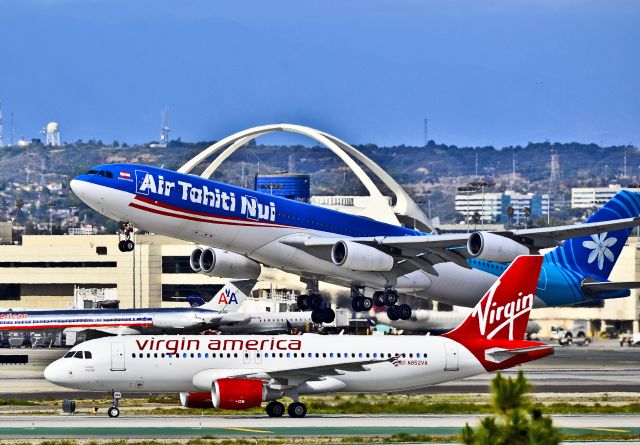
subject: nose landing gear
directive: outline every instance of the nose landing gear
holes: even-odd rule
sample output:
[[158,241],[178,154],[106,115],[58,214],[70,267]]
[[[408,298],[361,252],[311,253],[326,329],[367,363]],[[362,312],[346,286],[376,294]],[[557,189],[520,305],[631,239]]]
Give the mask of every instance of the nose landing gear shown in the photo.
[[110,418],[114,418],[119,416],[120,415],[119,404],[119,400],[120,400],[122,396],[120,392],[113,392],[112,395],[112,403],[110,407],[108,408],[107,413]]
[[131,240],[131,236],[134,230],[133,224],[126,222],[119,222],[119,235],[124,236],[124,239],[120,240],[118,244],[118,247],[121,252],[129,252],[134,250],[135,245],[133,241]]

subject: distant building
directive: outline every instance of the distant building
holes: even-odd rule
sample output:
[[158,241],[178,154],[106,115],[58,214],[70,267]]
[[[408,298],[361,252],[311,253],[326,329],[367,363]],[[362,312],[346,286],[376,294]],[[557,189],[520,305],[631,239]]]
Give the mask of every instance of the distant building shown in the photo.
[[[511,218],[511,222],[518,224],[526,220],[546,214],[549,210],[550,204],[550,198],[548,194],[539,195],[532,193],[523,194],[512,191],[507,191],[503,193],[496,192],[490,193],[485,193],[459,194],[455,196],[455,209],[457,213],[461,214],[464,220],[472,221],[473,217],[476,213],[481,216],[479,221],[486,223],[497,223],[509,221],[509,207],[513,208],[513,214]],[[529,215],[527,219],[526,212],[527,207],[529,210]]]
[[588,208],[599,207],[608,201],[621,190],[627,190],[635,192],[640,192],[640,188],[634,188],[622,187],[617,184],[609,184],[608,187],[598,187],[576,188],[572,188],[571,195],[571,207],[575,209],[578,208]]

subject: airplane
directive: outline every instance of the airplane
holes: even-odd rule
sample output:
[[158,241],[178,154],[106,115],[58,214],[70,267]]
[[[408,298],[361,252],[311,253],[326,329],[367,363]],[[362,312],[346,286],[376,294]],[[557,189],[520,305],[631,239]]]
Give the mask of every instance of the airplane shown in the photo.
[[22,311],[15,310],[0,313],[0,331],[25,331],[63,329],[65,334],[92,331],[112,335],[154,334],[163,333],[197,333],[207,329],[218,329],[226,326],[241,325],[246,328],[252,323],[252,315],[238,312],[240,306],[255,285],[255,280],[230,281],[208,302],[196,307],[182,308],[111,309],[91,309],[47,310]]
[[[640,223],[640,195],[622,190],[584,224],[497,232],[479,231],[468,234],[448,234],[426,233],[242,188],[171,170],[135,164],[110,164],[97,166],[72,180],[70,185],[75,194],[90,207],[127,227],[132,223],[138,228],[203,245],[193,250],[190,263],[193,270],[211,276],[252,279],[259,276],[262,264],[296,274],[306,283],[308,293],[298,298],[300,310],[312,309],[315,320],[330,322],[336,317],[319,293],[318,282],[323,281],[350,287],[354,310],[367,311],[374,305],[386,306],[390,319],[410,319],[411,307],[406,304],[397,305],[399,291],[460,306],[472,307],[515,257],[551,247],[556,248],[546,255],[534,302],[535,307],[569,305],[601,299],[629,296],[631,287],[639,287],[640,283],[609,283],[607,277],[633,227]],[[134,248],[128,228],[120,245],[121,250],[128,251]],[[370,298],[365,291],[375,290]],[[562,243],[567,237],[576,239]]]
[[114,399],[107,413],[112,418],[121,414],[118,406],[123,390],[132,393],[179,392],[182,404],[188,407],[206,407],[236,410],[257,407],[267,401],[266,413],[277,418],[285,413],[285,405],[278,400],[286,396],[294,401],[286,408],[290,417],[305,417],[307,406],[299,400],[299,395],[341,392],[389,392],[409,390],[507,368],[552,354],[554,345],[524,340],[527,322],[533,305],[535,289],[543,258],[539,256],[519,256],[507,269],[458,327],[442,336],[323,336],[315,334],[267,336],[132,336],[91,340],[72,349],[45,369],[44,376],[50,382],[63,387],[92,391],[110,391]]
[[[426,333],[440,335],[453,329],[461,323],[469,314],[473,310],[469,308],[455,307],[450,311],[423,310],[423,309],[413,310],[411,318],[407,320],[390,320],[384,307],[380,308],[374,307],[369,312],[367,319],[371,325],[382,324],[402,331],[406,334],[408,333],[415,334]],[[541,328],[539,324],[530,319],[528,322],[525,334],[527,339],[539,332]]]

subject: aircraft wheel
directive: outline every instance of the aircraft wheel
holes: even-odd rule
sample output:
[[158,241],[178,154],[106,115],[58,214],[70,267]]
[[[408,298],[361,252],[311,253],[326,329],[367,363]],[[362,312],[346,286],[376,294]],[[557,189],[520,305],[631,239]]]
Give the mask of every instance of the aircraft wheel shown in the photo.
[[397,302],[399,297],[398,296],[397,292],[391,289],[387,289],[385,292],[384,298],[385,302],[388,306],[395,305]]
[[318,309],[314,309],[311,314],[311,318],[314,323],[319,324],[323,322],[323,315],[322,310]]
[[407,320],[411,318],[412,312],[412,310],[410,306],[405,304],[401,304],[403,305],[398,306],[398,314],[399,318],[403,320]]
[[322,318],[324,323],[332,323],[335,319],[335,313],[333,309],[329,308],[325,308],[322,312]]
[[308,296],[303,294],[304,295],[299,295],[297,298],[297,304],[298,308],[302,311],[305,311],[309,309],[309,305]]
[[395,321],[399,319],[399,313],[398,307],[394,306],[388,306],[387,309],[387,314],[388,318],[392,321]]
[[288,407],[288,413],[290,417],[295,418],[301,418],[305,416],[307,412],[307,408],[305,404],[300,402],[292,402]]
[[361,299],[361,307],[363,311],[368,311],[372,308],[373,304],[373,302],[371,298],[365,297]]
[[62,409],[64,413],[68,413],[73,414],[76,410],[76,405],[75,401],[71,400],[66,400],[65,398],[62,403]]
[[108,416],[112,418],[118,417],[120,413],[120,411],[118,407],[113,406],[109,408],[107,412]]
[[373,303],[376,307],[381,307],[385,306],[384,295],[384,291],[377,291],[375,292],[374,292],[372,297]]
[[125,241],[126,240],[120,240],[118,244],[118,247],[121,252],[126,252]]
[[285,408],[284,404],[278,401],[271,401],[266,407],[266,413],[267,413],[269,417],[280,417],[284,414],[285,410]]
[[315,294],[310,294],[308,297],[308,303],[310,308],[314,310],[319,308],[320,307],[322,303],[322,299],[319,295]]
[[352,300],[352,307],[354,311],[360,311],[362,306],[361,303],[361,301],[362,297],[353,297]]
[[125,250],[126,252],[130,252],[134,250],[135,246],[134,242],[131,240],[125,240],[123,246],[124,244]]

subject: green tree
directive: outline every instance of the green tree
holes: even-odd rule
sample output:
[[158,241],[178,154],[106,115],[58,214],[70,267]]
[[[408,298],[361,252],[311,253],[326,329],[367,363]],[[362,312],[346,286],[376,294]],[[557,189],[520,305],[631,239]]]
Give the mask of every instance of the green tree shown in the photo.
[[531,402],[527,395],[530,390],[530,386],[520,369],[516,379],[508,378],[503,378],[499,371],[491,384],[491,405],[496,415],[484,418],[475,429],[466,424],[462,431],[462,440],[465,445],[556,445],[560,443],[561,437],[559,430],[553,427],[551,418],[543,416],[540,410],[531,406]]

